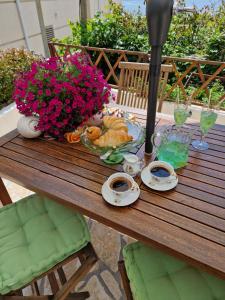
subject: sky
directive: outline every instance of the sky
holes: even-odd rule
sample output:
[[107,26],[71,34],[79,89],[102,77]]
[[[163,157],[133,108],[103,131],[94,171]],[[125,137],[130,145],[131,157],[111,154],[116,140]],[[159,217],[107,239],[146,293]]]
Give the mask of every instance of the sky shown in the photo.
[[[123,5],[129,10],[132,11],[137,10],[138,5],[139,6],[141,7],[141,11],[145,12],[144,0],[122,0]],[[217,4],[221,3],[221,0],[186,0],[186,6],[189,7],[193,6],[193,4],[195,5],[199,8],[201,8],[205,5],[207,5],[213,3]]]
[[188,6],[192,6],[193,4],[200,8],[204,6],[205,5],[212,3],[214,3],[218,4],[222,1],[218,1],[214,0],[216,1],[199,0],[186,0],[186,5]]

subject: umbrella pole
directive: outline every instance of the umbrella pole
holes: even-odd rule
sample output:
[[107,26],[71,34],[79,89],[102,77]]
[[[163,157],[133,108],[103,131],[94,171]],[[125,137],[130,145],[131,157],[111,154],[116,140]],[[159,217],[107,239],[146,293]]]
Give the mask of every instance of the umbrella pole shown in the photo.
[[153,150],[153,146],[151,140],[151,138],[154,132],[155,128],[156,115],[157,103],[158,90],[160,78],[161,68],[161,58],[162,46],[153,46],[151,52],[151,58],[149,74],[150,74],[149,79],[149,83],[148,104],[147,115],[146,132],[145,153],[147,154],[151,154]]

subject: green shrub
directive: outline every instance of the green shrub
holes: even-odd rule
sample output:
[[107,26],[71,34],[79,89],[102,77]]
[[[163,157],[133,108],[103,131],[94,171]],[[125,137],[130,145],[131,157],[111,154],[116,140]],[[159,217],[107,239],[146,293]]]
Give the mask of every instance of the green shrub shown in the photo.
[[218,33],[211,36],[207,45],[206,50],[206,54],[208,58],[208,59],[213,60],[225,61],[225,31],[222,33]]
[[19,49],[11,48],[13,49],[0,50],[0,109],[12,102],[12,95],[14,87],[14,82],[16,75],[20,72],[26,71],[30,66],[33,61],[40,59],[40,57],[30,52],[23,49]]
[[98,12],[93,19],[88,20],[86,24],[82,24],[81,22],[73,22],[69,21],[69,25],[71,29],[72,35],[59,40],[64,43],[70,43],[78,45],[85,45],[97,47],[120,49],[143,51],[147,51],[149,48],[147,31],[146,24],[146,19],[139,11],[134,15],[124,10],[122,5],[115,3],[111,0],[108,0],[109,4],[108,7],[109,13]]
[[[221,103],[219,103],[219,99],[224,95],[224,87],[220,80],[216,80],[211,86],[208,90],[208,96],[205,90],[200,91],[196,98],[196,100],[203,104],[207,104],[209,100],[209,95],[211,92],[211,100],[210,102],[212,107],[218,108],[225,109],[225,100]],[[170,95],[170,100],[174,102],[177,101],[178,96],[178,92],[179,94],[180,101],[185,101],[182,93],[178,86],[176,87]],[[191,96],[196,90],[196,89],[197,88],[192,85],[189,86],[185,88],[187,95]],[[165,92],[167,92],[171,89],[172,85],[168,84],[166,86]]]
[[[125,10],[121,4],[114,3],[112,0],[108,0],[108,13],[98,12],[93,19],[88,20],[86,24],[78,22],[68,22],[71,29],[72,35],[59,40],[64,43],[97,47],[143,51],[149,51],[149,47],[146,18],[138,11],[135,13],[130,13]],[[193,55],[215,60],[224,60],[225,26],[225,1],[222,1],[219,7],[215,9],[215,6],[206,6],[201,10],[197,10],[192,13],[180,13],[173,16],[172,22],[169,33],[168,39],[163,51],[163,55],[180,56],[188,56]]]
[[[225,1],[223,0],[219,7],[207,6],[200,10],[197,10],[192,13],[180,13],[173,16],[168,38],[163,50],[163,55],[182,57],[193,56],[210,60],[225,61]],[[86,24],[78,22],[69,22],[72,34],[60,40],[61,43],[107,48],[141,51],[146,52],[150,50],[148,39],[146,17],[139,12],[135,13],[130,13],[125,10],[122,5],[114,3],[112,0],[109,0],[108,13],[98,12],[93,19],[88,20]],[[212,98],[219,99],[224,93],[224,83],[216,82],[212,87]],[[187,92],[190,96],[193,92],[201,83],[199,78],[193,77],[187,89]],[[212,65],[205,65],[202,68],[204,74],[211,74],[219,67]],[[179,62],[177,65],[178,72],[182,73],[186,70],[188,63]],[[102,60],[98,65],[107,75],[108,69],[107,64]],[[197,97],[198,101],[204,101],[207,97],[205,91],[201,91]],[[178,79],[171,73],[169,80],[168,91],[171,86]],[[118,57],[114,54],[107,54],[112,66]],[[173,101],[177,98],[178,89],[175,89],[170,97]],[[91,52],[92,60],[96,60],[98,53]],[[108,82],[115,83],[112,76]],[[128,55],[128,60],[132,62],[132,57]],[[193,68],[192,72],[198,72],[197,68]],[[224,70],[219,76],[225,76]]]

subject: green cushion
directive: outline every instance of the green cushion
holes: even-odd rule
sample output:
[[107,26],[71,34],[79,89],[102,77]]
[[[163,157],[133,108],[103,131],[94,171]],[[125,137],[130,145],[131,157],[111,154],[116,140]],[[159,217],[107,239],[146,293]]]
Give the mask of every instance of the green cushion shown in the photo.
[[157,250],[148,247],[138,242],[126,246],[123,251],[125,265],[132,292],[135,300],[225,300],[225,281],[219,279],[193,267],[184,262],[167,255]]
[[22,287],[34,279],[88,244],[90,237],[86,222],[81,215],[52,201],[47,198],[36,195],[32,195],[11,205],[6,206],[0,209],[0,294],[4,294]]

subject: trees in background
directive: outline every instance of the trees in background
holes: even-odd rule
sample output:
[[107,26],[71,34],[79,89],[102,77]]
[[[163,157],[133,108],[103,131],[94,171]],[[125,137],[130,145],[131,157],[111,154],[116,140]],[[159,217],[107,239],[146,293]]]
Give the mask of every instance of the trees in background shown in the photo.
[[[192,13],[181,13],[174,15],[171,26],[167,43],[164,48],[164,55],[181,56],[196,56],[212,60],[216,60],[225,61],[225,1],[223,0],[219,7],[215,8],[213,5],[207,6],[200,10],[196,10]],[[127,12],[122,5],[114,3],[112,0],[109,0],[108,13],[98,12],[93,19],[88,20],[84,30],[84,24],[79,22],[69,22],[72,34],[60,40],[65,43],[86,45],[90,46],[142,51],[148,51],[149,49],[146,19],[138,10],[135,14]]]

